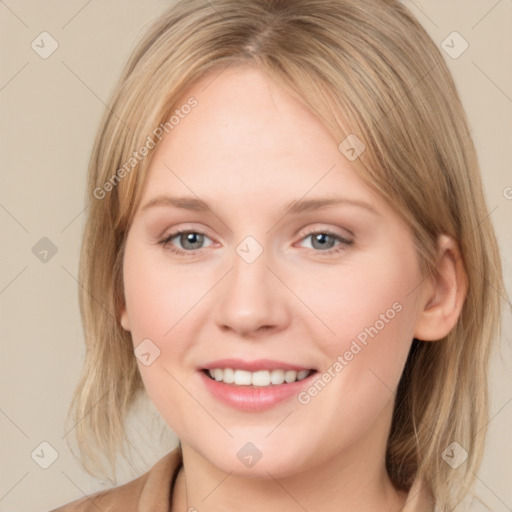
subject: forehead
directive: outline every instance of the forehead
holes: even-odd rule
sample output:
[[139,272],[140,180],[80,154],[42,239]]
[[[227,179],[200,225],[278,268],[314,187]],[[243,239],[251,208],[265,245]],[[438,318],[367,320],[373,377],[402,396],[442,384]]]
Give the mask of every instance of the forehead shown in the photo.
[[246,205],[252,201],[256,203],[272,196],[282,203],[313,192],[319,194],[338,192],[348,195],[377,198],[358,177],[350,162],[338,151],[338,144],[316,115],[285,89],[254,66],[242,66],[207,74],[187,89],[175,107],[186,103],[188,98],[194,97],[198,103],[164,138],[156,150],[148,176],[143,200],[165,192],[185,194],[207,195],[213,199],[230,199]]

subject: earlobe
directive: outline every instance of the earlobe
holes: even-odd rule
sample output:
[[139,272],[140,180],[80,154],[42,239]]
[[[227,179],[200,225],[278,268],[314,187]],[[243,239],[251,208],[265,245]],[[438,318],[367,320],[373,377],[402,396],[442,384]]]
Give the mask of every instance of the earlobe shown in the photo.
[[124,330],[129,331],[130,331],[130,327],[126,306],[123,306],[119,319],[120,319],[120,323]]
[[431,275],[424,289],[426,294],[422,299],[416,327],[414,337],[426,341],[433,341],[442,339],[451,331],[456,324],[466,297],[467,289],[467,275],[457,242],[450,236],[442,234],[438,240],[438,277]]

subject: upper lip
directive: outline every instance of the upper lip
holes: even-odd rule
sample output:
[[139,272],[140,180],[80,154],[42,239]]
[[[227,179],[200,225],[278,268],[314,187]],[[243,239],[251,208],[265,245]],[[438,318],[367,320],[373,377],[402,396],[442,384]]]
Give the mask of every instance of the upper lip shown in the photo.
[[286,362],[266,359],[261,359],[249,361],[233,358],[228,358],[226,359],[216,360],[208,363],[201,367],[202,370],[219,369],[223,369],[228,368],[244,370],[253,372],[263,370],[268,370],[268,371],[280,369],[285,370],[293,370],[297,371],[306,370],[311,370],[312,368]]

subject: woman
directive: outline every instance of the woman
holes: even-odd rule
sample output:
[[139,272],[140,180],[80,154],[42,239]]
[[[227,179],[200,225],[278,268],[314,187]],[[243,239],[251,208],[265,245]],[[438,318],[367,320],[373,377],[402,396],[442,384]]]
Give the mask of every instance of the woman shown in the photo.
[[146,392],[181,444],[135,481],[73,502],[56,510],[309,510],[451,510],[467,494],[481,459],[487,416],[487,366],[492,343],[497,339],[503,290],[500,261],[483,194],[476,154],[457,92],[439,50],[404,6],[393,0],[216,1],[188,0],[177,3],[154,25],[131,56],[99,131],[90,165],[88,189],[90,205],[81,258],[81,306],[88,350],[73,409],[84,467],[93,474],[105,473],[97,454],[102,453],[112,465],[124,439],[123,420],[136,398]]

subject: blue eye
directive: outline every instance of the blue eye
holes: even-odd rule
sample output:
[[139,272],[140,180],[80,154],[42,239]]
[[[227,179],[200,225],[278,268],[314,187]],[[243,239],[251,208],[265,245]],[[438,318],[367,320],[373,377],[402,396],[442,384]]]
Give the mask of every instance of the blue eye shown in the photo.
[[[316,231],[310,233],[301,239],[304,240],[311,239],[312,250],[319,253],[327,255],[336,254],[347,249],[347,247],[353,244],[353,240],[349,240],[336,234],[325,231]],[[336,242],[340,243],[336,246]]]
[[[182,255],[194,255],[194,251],[201,249],[205,239],[208,238],[205,234],[193,231],[177,231],[167,236],[158,242],[163,245],[163,246],[176,253]],[[184,249],[185,250],[178,248],[170,242],[176,238]]]
[[[167,249],[179,255],[188,256],[192,256],[196,255],[196,251],[203,249],[205,240],[211,240],[204,233],[183,230],[172,233],[157,242]],[[326,231],[313,231],[302,238],[301,241],[306,240],[309,238],[313,241],[311,250],[318,254],[327,255],[337,254],[347,249],[354,242],[339,235]],[[181,248],[172,243],[176,238]]]

